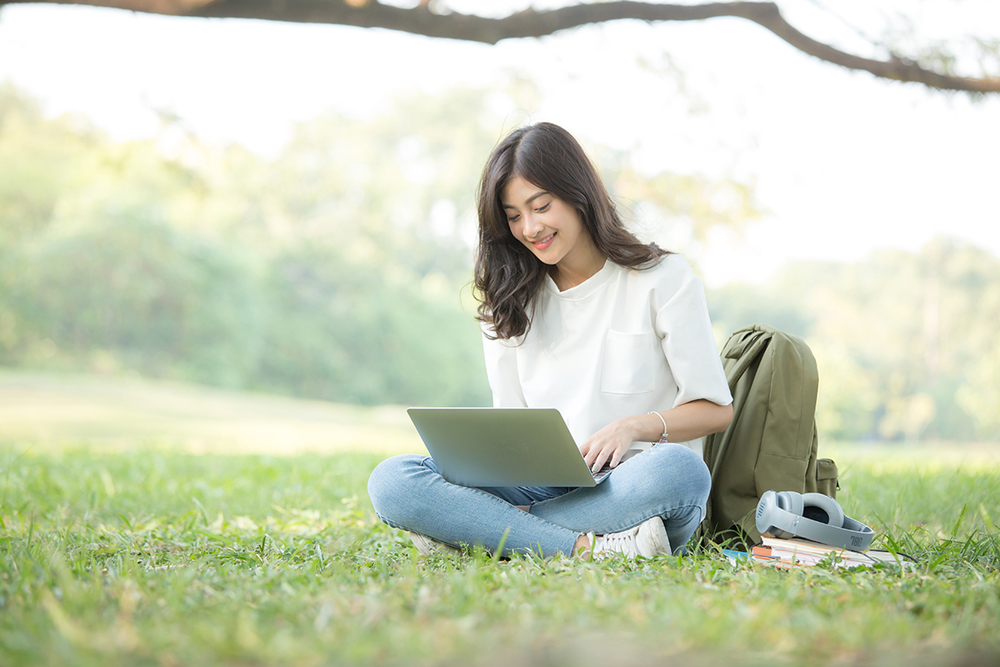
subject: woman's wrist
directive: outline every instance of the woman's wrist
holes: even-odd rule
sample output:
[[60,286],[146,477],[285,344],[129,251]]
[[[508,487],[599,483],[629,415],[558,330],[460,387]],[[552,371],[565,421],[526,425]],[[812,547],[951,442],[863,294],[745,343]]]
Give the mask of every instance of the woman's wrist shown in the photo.
[[654,440],[649,440],[658,444],[667,442],[668,432],[666,420],[662,414],[651,410],[648,414],[654,417],[662,428],[660,435]]
[[655,443],[660,440],[664,432],[664,423],[656,413],[647,413],[624,418],[622,421],[627,431],[627,436],[630,442],[650,442]]

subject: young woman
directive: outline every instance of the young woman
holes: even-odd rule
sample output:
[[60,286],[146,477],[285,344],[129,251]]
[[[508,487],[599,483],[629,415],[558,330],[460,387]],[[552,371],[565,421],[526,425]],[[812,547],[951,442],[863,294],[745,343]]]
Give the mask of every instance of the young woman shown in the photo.
[[682,257],[642,243],[624,228],[610,197],[580,145],[561,126],[541,123],[515,131],[497,146],[486,164],[478,192],[479,244],[475,270],[488,376],[496,407],[554,407],[560,410],[589,465],[596,470],[608,461],[615,471],[595,488],[467,488],[444,481],[430,456],[404,455],[385,460],[371,475],[368,490],[378,516],[390,525],[408,530],[421,553],[450,546],[483,545],[485,549],[571,555],[613,552],[649,556],[672,553],[686,543],[703,518],[711,480],[700,455],[700,437],[726,429],[732,417],[731,398],[712,333],[701,284]]

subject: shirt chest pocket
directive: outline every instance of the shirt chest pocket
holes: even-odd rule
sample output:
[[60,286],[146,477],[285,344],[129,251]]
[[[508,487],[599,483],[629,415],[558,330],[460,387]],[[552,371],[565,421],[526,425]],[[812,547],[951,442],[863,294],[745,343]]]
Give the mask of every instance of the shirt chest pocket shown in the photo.
[[616,394],[635,394],[653,391],[655,387],[655,363],[659,350],[658,339],[655,332],[631,333],[609,330],[607,334],[601,380],[601,391]]

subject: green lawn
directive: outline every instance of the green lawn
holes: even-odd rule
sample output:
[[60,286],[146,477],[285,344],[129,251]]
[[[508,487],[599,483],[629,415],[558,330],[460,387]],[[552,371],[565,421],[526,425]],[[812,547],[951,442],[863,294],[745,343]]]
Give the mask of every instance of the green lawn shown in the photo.
[[[486,555],[419,558],[404,534],[377,522],[365,493],[367,474],[388,451],[412,448],[397,408],[372,411],[161,385],[0,373],[0,665],[155,665],[528,664],[767,664],[994,665],[1000,657],[1000,446],[939,446],[916,449],[842,445],[826,447],[844,471],[840,497],[847,513],[877,528],[876,546],[893,546],[920,559],[913,572],[890,567],[851,572],[815,568],[786,572],[746,564],[736,567],[716,553],[630,562],[580,563],[564,559],[494,561]],[[270,424],[277,444],[253,434],[242,440],[239,425],[220,426],[232,418]],[[367,435],[351,444],[336,436],[338,421]],[[60,405],[77,405],[77,421],[57,418]],[[170,425],[164,434],[147,430],[157,418]]]

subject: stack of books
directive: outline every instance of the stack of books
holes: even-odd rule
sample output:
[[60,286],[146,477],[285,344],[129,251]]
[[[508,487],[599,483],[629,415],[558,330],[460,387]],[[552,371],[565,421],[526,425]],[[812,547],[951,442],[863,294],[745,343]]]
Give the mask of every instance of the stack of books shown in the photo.
[[[810,567],[822,563],[830,563],[836,568],[846,568],[865,567],[882,562],[901,564],[905,562],[904,558],[887,551],[870,550],[862,553],[798,538],[788,539],[775,538],[764,533],[762,537],[763,545],[753,547],[750,554],[738,554],[744,557],[763,564],[785,569],[797,567]],[[734,554],[726,554],[734,561]]]

